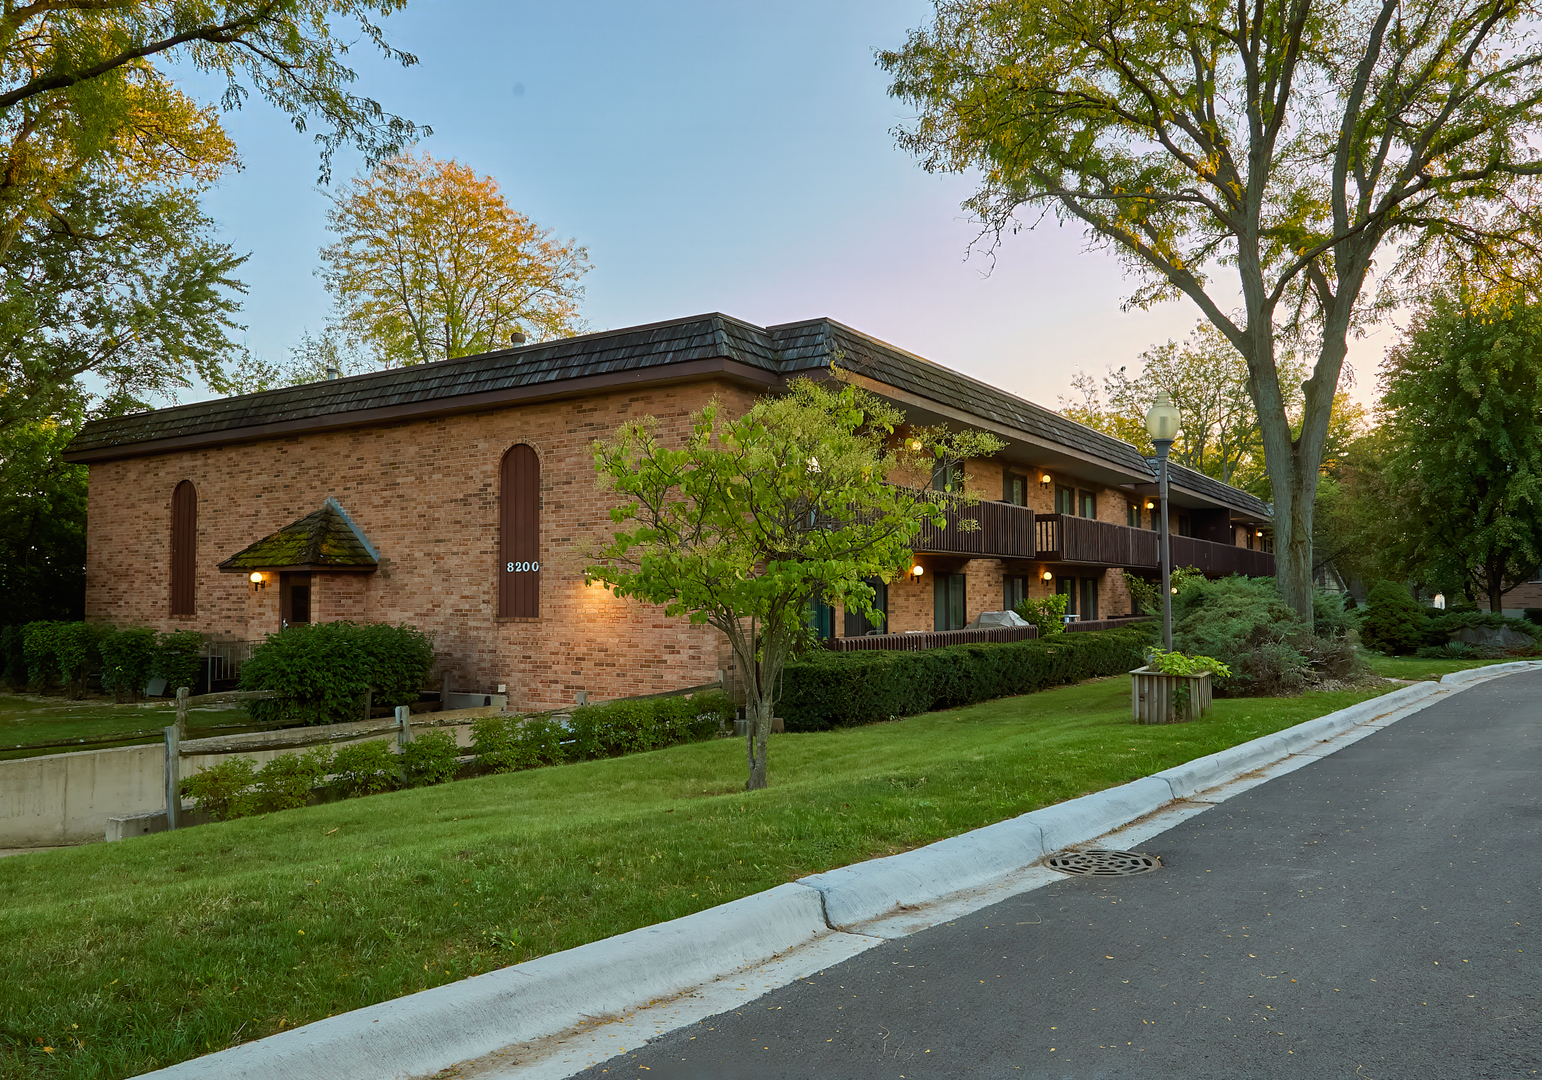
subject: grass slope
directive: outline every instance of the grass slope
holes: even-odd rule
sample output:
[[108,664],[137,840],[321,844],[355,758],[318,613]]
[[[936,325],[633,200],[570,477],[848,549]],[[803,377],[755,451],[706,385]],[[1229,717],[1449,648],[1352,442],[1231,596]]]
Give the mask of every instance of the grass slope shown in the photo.
[[131,1075],[338,1013],[702,909],[815,872],[909,848],[1141,776],[1373,697],[1376,692],[1314,693],[1291,699],[1218,700],[1209,717],[1186,725],[1138,727],[1130,722],[1127,675],[868,727],[772,739],[770,789],[743,793],[744,751],[738,740],[724,740],[335,803],[119,843],[13,857],[0,865],[0,1077],[104,1078]]
[[[143,738],[124,739],[125,743],[157,741],[160,729],[175,722],[175,702],[155,701],[138,704],[116,704],[101,700],[76,701],[31,695],[0,694],[0,760],[68,751],[60,749],[3,752],[3,748],[15,745],[150,731],[157,733]],[[195,737],[219,724],[222,731],[234,731],[224,725],[251,725],[251,718],[243,708],[207,707],[189,709],[189,737]],[[110,744],[102,743],[91,748],[101,748]]]
[[1412,681],[1434,681],[1449,673],[1473,668],[1513,662],[1515,658],[1481,660],[1477,659],[1424,659],[1406,656],[1394,657],[1373,654],[1365,657],[1372,671],[1381,677]]

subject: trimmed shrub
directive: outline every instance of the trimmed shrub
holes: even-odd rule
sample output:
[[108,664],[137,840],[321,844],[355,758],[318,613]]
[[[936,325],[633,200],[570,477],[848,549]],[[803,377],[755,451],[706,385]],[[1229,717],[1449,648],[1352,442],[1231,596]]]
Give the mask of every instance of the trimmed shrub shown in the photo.
[[248,757],[232,757],[183,780],[180,791],[193,799],[198,809],[208,811],[214,820],[221,821],[250,815],[258,811],[258,799],[254,788],[257,781],[255,766]]
[[1023,694],[1094,677],[1123,673],[1142,665],[1151,634],[1146,626],[1067,634],[1049,640],[959,645],[915,652],[885,651],[818,654],[786,665],[777,711],[790,731],[818,731],[880,721],[1007,696]]
[[101,667],[100,640],[110,628],[104,625],[81,622],[61,622],[54,624],[57,628],[54,647],[60,675],[68,698],[79,699],[86,695],[88,676]]
[[65,624],[49,621],[38,621],[27,624],[22,628],[23,642],[23,659],[29,688],[37,692],[45,691],[53,685],[58,675],[58,640],[59,628]]
[[28,682],[26,662],[24,651],[24,627],[20,625],[7,625],[0,628],[0,677],[11,690],[22,690]]
[[405,780],[409,786],[426,786],[444,783],[455,778],[459,770],[459,749],[453,732],[440,729],[419,734],[405,746],[402,757]]
[[350,797],[374,794],[395,789],[399,785],[400,763],[389,742],[378,740],[342,746],[336,752],[331,766],[337,785],[345,796]]
[[572,741],[569,749],[572,758],[595,758],[651,750],[674,744],[711,738],[721,727],[725,716],[732,717],[732,706],[725,695],[703,693],[687,698],[682,696],[616,701],[574,709],[568,730]]
[[320,725],[359,718],[366,691],[373,691],[374,706],[393,707],[415,702],[433,663],[432,639],[416,629],[379,624],[359,625],[347,621],[291,626],[267,637],[240,669],[242,690],[274,690],[279,696],[247,703],[254,721]]
[[333,768],[333,752],[331,746],[318,746],[302,754],[286,754],[268,761],[256,774],[257,797],[258,808],[263,812],[292,809],[307,805],[312,791]]
[[568,757],[563,741],[567,732],[563,725],[546,715],[520,718],[515,716],[492,716],[481,718],[472,724],[472,752],[477,755],[482,764],[496,772],[506,772],[543,765],[560,763]]
[[1429,644],[1437,645],[1453,641],[1461,631],[1480,627],[1494,629],[1509,628],[1534,640],[1542,635],[1542,626],[1527,619],[1508,618],[1499,613],[1465,609],[1437,614],[1431,617],[1428,625],[1427,638]]
[[136,701],[142,697],[146,688],[156,651],[157,635],[153,629],[141,627],[108,630],[98,643],[102,662],[102,686],[104,691],[112,693],[116,701]]
[[1412,653],[1426,642],[1430,621],[1425,611],[1412,597],[1406,588],[1391,581],[1381,581],[1372,586],[1359,621],[1360,634],[1366,646],[1394,655]]
[[197,631],[187,630],[162,634],[157,640],[150,670],[150,676],[166,679],[168,693],[174,696],[177,689],[184,686],[189,687],[190,692],[196,692],[199,680],[203,635]]
[[1037,627],[1039,639],[1042,639],[1065,632],[1064,615],[1070,597],[1066,594],[1057,594],[1042,598],[1024,598],[1016,605],[1015,614]]

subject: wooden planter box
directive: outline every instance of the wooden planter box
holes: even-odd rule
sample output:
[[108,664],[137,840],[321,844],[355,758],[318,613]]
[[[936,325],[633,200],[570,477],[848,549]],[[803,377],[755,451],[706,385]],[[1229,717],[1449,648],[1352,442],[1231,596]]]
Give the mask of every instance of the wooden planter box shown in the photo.
[[1206,672],[1196,675],[1169,675],[1143,667],[1132,671],[1132,713],[1136,723],[1157,724],[1180,722],[1196,719],[1208,711],[1212,704],[1211,673]]

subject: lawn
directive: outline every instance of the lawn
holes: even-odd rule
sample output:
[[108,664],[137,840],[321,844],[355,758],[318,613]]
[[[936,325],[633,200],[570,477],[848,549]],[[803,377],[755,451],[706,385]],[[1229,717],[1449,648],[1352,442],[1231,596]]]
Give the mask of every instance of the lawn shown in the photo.
[[[100,700],[70,701],[63,698],[32,695],[0,694],[0,759],[64,752],[61,748],[6,752],[5,748],[17,745],[124,734],[122,742],[91,743],[91,748],[160,740],[160,729],[175,722],[175,702],[161,700],[135,704],[117,704]],[[192,707],[189,712],[189,737],[238,730],[230,725],[249,726],[253,721],[243,708]]]
[[1408,656],[1390,657],[1377,654],[1367,654],[1365,658],[1373,672],[1379,676],[1409,681],[1428,681],[1437,680],[1443,675],[1472,668],[1512,662],[1516,658],[1494,659],[1425,659]]
[[340,802],[121,842],[13,857],[0,862],[0,1077],[125,1077],[337,1013],[713,906],[815,872],[908,848],[1139,777],[1352,704],[1382,691],[1320,692],[1289,699],[1219,700],[1206,719],[1182,725],[1136,726],[1130,722],[1128,675],[836,733],[774,735],[769,790],[744,793],[745,753],[738,740],[722,740]]

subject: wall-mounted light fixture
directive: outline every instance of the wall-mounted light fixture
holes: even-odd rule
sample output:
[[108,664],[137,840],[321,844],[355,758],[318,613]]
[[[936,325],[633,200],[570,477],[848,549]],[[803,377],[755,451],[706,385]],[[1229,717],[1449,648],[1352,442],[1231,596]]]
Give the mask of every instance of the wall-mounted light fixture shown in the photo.
[[1040,478],[1040,484],[1042,488],[1047,488],[1052,484],[1053,480],[1052,476],[1047,473],[1041,473]]
[[911,570],[911,574],[918,579],[925,573],[924,567],[919,564],[914,564]]
[[250,574],[249,579],[255,591],[265,588],[267,583],[263,574],[259,571],[255,571]]
[[1046,569],[1041,576],[1043,581],[1048,582],[1052,580],[1054,575],[1051,571]]
[[1257,530],[1255,535],[1261,539],[1264,535],[1264,530]]
[[1148,499],[1145,504],[1145,509],[1151,510],[1156,508],[1156,503]]

